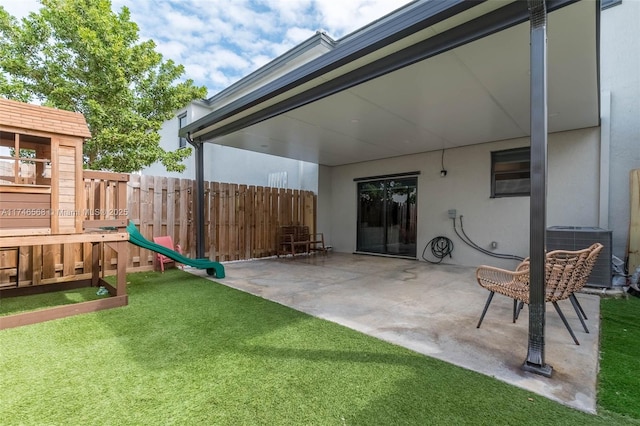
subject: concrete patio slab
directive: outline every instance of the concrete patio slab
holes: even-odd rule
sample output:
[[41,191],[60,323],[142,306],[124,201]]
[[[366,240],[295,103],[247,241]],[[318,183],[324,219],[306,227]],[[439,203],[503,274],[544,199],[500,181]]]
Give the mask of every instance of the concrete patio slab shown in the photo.
[[[528,308],[524,308],[517,323],[511,323],[512,300],[498,295],[494,299],[479,330],[476,325],[489,292],[477,285],[474,268],[446,265],[434,265],[413,260],[337,253],[315,255],[225,263],[226,278],[217,282],[279,303],[320,318],[326,319],[429,356],[493,377],[580,410],[595,413],[599,346],[599,296],[583,294],[577,296],[586,313],[590,333],[585,333],[569,301],[559,302],[580,343],[579,347],[574,342],[550,303],[547,307],[545,341],[546,362],[554,368],[551,379],[523,371],[521,367],[527,355],[528,337]],[[206,277],[203,271],[190,270],[196,274]]]

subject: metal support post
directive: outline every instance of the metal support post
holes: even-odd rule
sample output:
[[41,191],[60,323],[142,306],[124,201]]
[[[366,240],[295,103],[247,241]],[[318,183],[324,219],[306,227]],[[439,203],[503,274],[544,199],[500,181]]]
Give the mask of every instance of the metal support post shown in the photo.
[[195,148],[196,172],[196,189],[193,198],[195,224],[196,244],[196,257],[200,259],[205,257],[204,242],[205,241],[204,212],[204,157],[203,153],[204,149],[204,145],[202,141],[193,141],[190,136],[190,134],[187,135],[187,141]]
[[531,22],[530,47],[531,139],[531,167],[530,178],[531,184],[530,207],[530,292],[528,354],[523,366],[523,370],[550,377],[553,368],[545,363],[544,349],[545,343],[545,246],[546,224],[547,132],[547,41],[546,36],[547,16],[545,0],[528,0],[528,4]]

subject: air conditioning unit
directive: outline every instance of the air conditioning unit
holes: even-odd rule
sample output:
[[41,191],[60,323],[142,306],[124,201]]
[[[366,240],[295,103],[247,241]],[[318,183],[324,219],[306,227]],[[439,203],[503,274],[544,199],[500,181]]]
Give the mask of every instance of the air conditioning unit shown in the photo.
[[547,228],[547,239],[546,243],[548,251],[557,250],[580,250],[588,247],[595,243],[601,243],[604,247],[600,253],[588,280],[587,286],[591,287],[608,288],[612,288],[612,231],[594,227],[556,226]]

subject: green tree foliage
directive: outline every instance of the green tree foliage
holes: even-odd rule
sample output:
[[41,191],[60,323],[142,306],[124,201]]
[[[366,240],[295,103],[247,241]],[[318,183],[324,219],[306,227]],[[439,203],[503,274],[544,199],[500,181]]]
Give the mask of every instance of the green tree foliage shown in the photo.
[[164,61],[152,40],[139,42],[139,27],[130,20],[130,11],[124,6],[117,15],[111,10],[111,0],[41,0],[42,8],[19,21],[9,14],[0,5],[0,96],[21,101],[38,101],[45,105],[84,113],[93,136],[85,145],[84,151],[86,164],[89,168],[126,172],[137,171],[159,160],[170,171],[183,171],[182,161],[190,154],[190,147],[169,152],[160,148],[158,132],[163,122],[173,117],[176,110],[206,95],[206,87],[196,87],[192,80],[179,81],[185,69],[171,60]]

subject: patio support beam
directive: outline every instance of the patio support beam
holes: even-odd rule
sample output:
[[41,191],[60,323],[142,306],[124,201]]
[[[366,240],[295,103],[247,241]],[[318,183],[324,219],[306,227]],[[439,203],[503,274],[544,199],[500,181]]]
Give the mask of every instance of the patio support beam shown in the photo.
[[545,0],[528,0],[531,25],[530,40],[530,89],[531,97],[530,116],[531,173],[530,218],[530,288],[528,354],[523,366],[523,370],[550,377],[553,368],[545,363],[545,250],[546,223],[547,131],[547,15]]
[[205,257],[204,243],[205,239],[204,214],[204,157],[203,153],[204,149],[204,144],[199,137],[196,141],[192,140],[189,132],[187,135],[187,141],[195,148],[196,172],[196,183],[195,194],[193,195],[193,199],[195,223],[196,249],[196,258],[201,259]]

